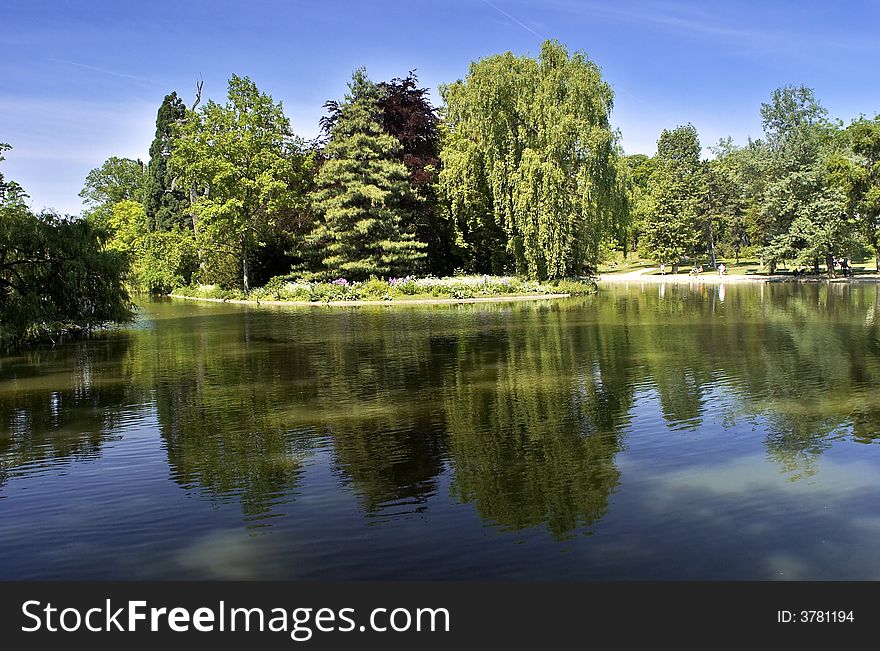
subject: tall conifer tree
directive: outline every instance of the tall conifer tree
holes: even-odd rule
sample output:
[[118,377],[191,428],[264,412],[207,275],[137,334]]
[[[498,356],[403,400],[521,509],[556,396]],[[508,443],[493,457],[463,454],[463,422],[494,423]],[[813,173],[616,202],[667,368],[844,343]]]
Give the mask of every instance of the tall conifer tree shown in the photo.
[[400,142],[384,131],[379,120],[380,87],[368,79],[363,68],[354,72],[349,91],[324,152],[327,159],[318,173],[312,203],[320,219],[307,239],[314,256],[319,276],[361,279],[371,276],[401,275],[416,270],[424,258],[425,244],[416,240],[403,206],[411,205],[415,198],[409,184],[409,170],[399,159]]
[[186,210],[188,205],[186,196],[182,189],[174,186],[172,173],[167,164],[174,146],[174,125],[182,121],[186,114],[186,107],[175,91],[164,98],[157,114],[155,138],[150,148],[150,158],[147,177],[144,205],[149,230],[169,230],[176,226],[191,227]]

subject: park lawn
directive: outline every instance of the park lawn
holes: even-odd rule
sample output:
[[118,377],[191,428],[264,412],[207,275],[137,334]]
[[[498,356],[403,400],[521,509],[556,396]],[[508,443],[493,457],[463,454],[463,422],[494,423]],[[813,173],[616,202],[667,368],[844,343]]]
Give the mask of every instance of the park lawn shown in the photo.
[[657,266],[655,262],[651,260],[640,258],[634,258],[630,258],[601,263],[598,267],[598,273],[603,274],[611,274],[632,272],[637,270]]

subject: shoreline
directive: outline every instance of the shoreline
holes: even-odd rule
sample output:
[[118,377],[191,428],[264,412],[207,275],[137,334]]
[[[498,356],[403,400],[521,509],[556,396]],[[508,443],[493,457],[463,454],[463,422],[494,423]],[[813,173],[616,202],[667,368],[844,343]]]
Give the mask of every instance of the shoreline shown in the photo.
[[822,276],[795,277],[788,275],[777,274],[771,275],[746,274],[721,275],[709,272],[696,276],[691,276],[687,274],[653,274],[658,268],[649,268],[632,272],[622,273],[600,274],[597,278],[597,283],[659,283],[682,284],[718,284],[727,283],[734,284],[777,283],[837,283],[880,282],[880,274],[869,274],[852,277],[843,277],[829,278]]
[[301,301],[261,300],[225,299],[188,296],[176,294],[168,294],[170,298],[207,302],[249,305],[258,305],[309,307],[347,307],[405,305],[409,306],[428,305],[441,305],[506,302],[533,301],[545,299],[551,300],[571,297],[569,293],[552,294],[505,295],[457,299],[453,298],[418,299],[380,300],[329,301],[323,302]]

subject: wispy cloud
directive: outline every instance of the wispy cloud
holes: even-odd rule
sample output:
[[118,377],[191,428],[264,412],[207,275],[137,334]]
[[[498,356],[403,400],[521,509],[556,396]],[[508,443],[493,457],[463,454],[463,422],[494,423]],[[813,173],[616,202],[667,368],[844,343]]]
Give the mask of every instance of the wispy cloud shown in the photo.
[[544,41],[545,37],[524,23],[507,12],[503,10],[488,0],[481,0],[487,5],[535,36]]
[[[639,2],[621,3],[577,2],[570,0],[541,0],[541,6],[585,18],[646,25],[685,36],[702,39],[721,39],[729,43],[769,52],[797,52],[804,43],[813,41],[817,36],[791,26],[787,16],[774,9],[772,5],[763,10],[760,17],[754,11],[747,14],[733,8],[711,4],[695,5],[672,2]],[[823,47],[855,51],[874,50],[880,49],[880,41],[860,39],[849,33],[835,36],[824,32],[822,38]],[[768,26],[761,28],[752,27],[757,22]],[[523,4],[532,4],[533,0],[525,0]]]
[[51,58],[50,61],[76,67],[94,72],[95,72],[120,78],[128,79],[151,84],[154,82],[146,78],[122,72],[112,70],[83,63],[66,60]]
[[586,17],[602,18],[634,23],[643,23],[703,37],[724,37],[734,39],[764,39],[772,33],[760,30],[734,25],[702,9],[673,3],[631,3],[624,5],[617,3],[572,2],[568,0],[550,0],[550,4],[559,10]]

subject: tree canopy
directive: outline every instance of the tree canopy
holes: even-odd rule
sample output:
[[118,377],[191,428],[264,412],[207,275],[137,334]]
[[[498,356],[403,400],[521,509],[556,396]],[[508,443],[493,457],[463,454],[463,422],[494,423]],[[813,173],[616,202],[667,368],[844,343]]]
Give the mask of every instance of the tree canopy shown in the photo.
[[702,210],[701,203],[705,194],[703,168],[701,164],[701,149],[697,132],[693,125],[689,124],[670,130],[664,130],[658,141],[658,150],[655,158],[656,167],[650,176],[642,238],[643,247],[652,257],[663,263],[670,264],[675,271],[682,257],[693,255],[700,243]]
[[175,91],[164,98],[157,115],[155,136],[149,151],[150,156],[144,190],[144,206],[148,230],[169,230],[174,227],[186,226],[188,202],[188,198],[183,188],[176,183],[169,162],[175,143],[175,128],[186,119],[186,107]]
[[143,202],[146,176],[146,167],[141,160],[111,156],[100,167],[90,170],[84,182],[84,186],[79,195],[87,207],[87,215],[99,226],[106,226],[114,204],[124,200]]
[[372,276],[403,275],[416,270],[424,255],[425,244],[416,240],[412,215],[405,210],[414,203],[415,197],[409,184],[409,169],[399,160],[400,142],[384,130],[380,121],[380,89],[360,68],[353,75],[345,101],[339,107],[339,113],[332,124],[329,141],[323,153],[326,159],[319,170],[311,198],[318,220],[307,240],[317,262],[317,274],[329,278],[363,279]]
[[250,261],[254,251],[261,247],[281,217],[298,206],[310,158],[302,150],[302,142],[294,137],[281,105],[260,90],[249,78],[233,75],[229,81],[227,103],[221,104],[211,101],[189,115],[176,131],[176,143],[170,159],[171,168],[185,186],[194,189],[193,213],[196,240],[203,253],[225,255],[237,261],[241,286],[246,293],[250,287]]
[[[580,51],[572,55],[556,41],[544,42],[538,60],[509,53],[488,57],[472,64],[467,77],[444,88],[445,114],[449,131],[442,154],[441,188],[460,232],[460,243],[466,255],[482,271],[516,270],[520,274],[541,279],[588,273],[597,266],[600,244],[615,221],[626,218],[626,196],[619,185],[617,136],[608,122],[614,98],[598,67]],[[480,250],[487,245],[496,253],[487,259]]]
[[128,266],[126,254],[105,249],[107,234],[86,220],[65,218],[49,213],[35,215],[24,204],[19,186],[4,182],[17,190],[0,196],[0,344],[13,345],[44,336],[51,337],[71,330],[88,330],[114,322],[126,321],[132,317],[131,302],[122,282]]

